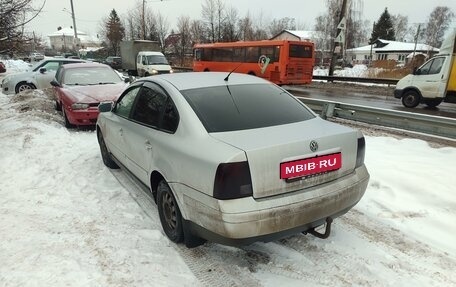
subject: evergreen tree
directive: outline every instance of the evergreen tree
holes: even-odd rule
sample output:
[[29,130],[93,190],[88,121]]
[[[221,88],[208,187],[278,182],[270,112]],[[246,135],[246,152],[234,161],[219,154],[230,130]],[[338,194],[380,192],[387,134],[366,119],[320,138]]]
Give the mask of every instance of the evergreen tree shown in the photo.
[[374,25],[370,40],[369,44],[371,44],[378,39],[391,40],[395,41],[395,32],[392,21],[391,16],[388,11],[386,7],[384,11],[382,14],[379,19]]
[[110,13],[109,17],[105,23],[105,36],[109,43],[110,55],[118,55],[120,50],[120,42],[124,39],[125,35],[125,29],[120,19],[117,14],[114,8]]

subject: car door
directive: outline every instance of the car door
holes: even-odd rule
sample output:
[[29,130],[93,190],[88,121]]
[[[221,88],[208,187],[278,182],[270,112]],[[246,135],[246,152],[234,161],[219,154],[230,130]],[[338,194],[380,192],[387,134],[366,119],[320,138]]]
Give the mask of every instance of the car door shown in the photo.
[[445,87],[446,81],[443,76],[442,72],[442,68],[445,62],[446,57],[437,57],[432,59],[426,63],[418,70],[414,79],[414,85],[420,88],[422,95],[426,98],[431,98],[442,97],[442,87]]
[[165,148],[170,142],[174,132],[176,131],[179,119],[177,110],[170,98],[162,88],[157,85],[150,83],[145,83],[139,94],[131,115],[132,124],[128,130],[125,139],[130,149],[125,149],[129,152],[126,155],[130,170],[142,181],[147,185],[149,178],[149,173],[152,169],[156,169],[160,170],[156,163],[157,161],[164,162],[163,157],[166,156]]
[[36,71],[34,76],[36,83],[36,88],[38,89],[42,89],[50,87],[50,82],[54,79],[56,72],[60,65],[60,61],[55,61],[51,60],[47,62]]
[[111,113],[106,113],[106,123],[103,136],[108,149],[123,165],[127,166],[126,153],[125,149],[128,148],[126,139],[126,130],[129,128],[131,111],[137,96],[141,88],[141,83],[130,87],[125,91],[122,94],[116,104]]

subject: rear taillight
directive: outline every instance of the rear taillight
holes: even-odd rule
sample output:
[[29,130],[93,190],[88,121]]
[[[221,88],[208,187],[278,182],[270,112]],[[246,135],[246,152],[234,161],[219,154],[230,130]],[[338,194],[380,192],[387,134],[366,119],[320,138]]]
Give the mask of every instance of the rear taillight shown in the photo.
[[357,155],[356,162],[356,169],[364,164],[365,150],[365,138],[363,137],[361,137],[359,138],[358,139]]
[[214,184],[214,189],[213,194],[214,198],[222,200],[239,198],[251,196],[253,194],[251,178],[248,162],[244,160],[244,162],[227,163],[223,163],[218,166],[216,173]]

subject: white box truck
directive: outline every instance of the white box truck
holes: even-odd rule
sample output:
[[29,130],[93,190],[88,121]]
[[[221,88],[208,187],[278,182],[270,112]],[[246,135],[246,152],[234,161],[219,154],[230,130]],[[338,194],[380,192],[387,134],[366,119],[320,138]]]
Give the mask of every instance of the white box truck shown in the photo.
[[160,51],[159,43],[155,41],[141,40],[135,40],[131,41],[123,41],[120,45],[120,52],[122,60],[122,69],[126,70],[130,75],[139,76],[148,76],[156,74],[172,73],[173,71],[166,58]]
[[455,43],[456,39],[456,27],[443,42],[438,54],[426,62],[421,66],[414,70],[413,74],[408,75],[398,81],[394,93],[395,98],[402,99],[402,104],[406,107],[413,108],[423,103],[430,107],[436,107],[442,102],[456,103],[456,63],[455,59],[456,53],[456,47]]

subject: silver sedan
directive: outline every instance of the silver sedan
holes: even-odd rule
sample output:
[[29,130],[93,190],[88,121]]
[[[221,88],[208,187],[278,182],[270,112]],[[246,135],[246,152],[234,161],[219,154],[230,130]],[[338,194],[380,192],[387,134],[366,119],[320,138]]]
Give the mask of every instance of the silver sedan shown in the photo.
[[[203,239],[230,245],[250,244],[255,241],[269,241],[300,232],[313,234],[324,239],[329,235],[332,220],[348,211],[361,199],[367,187],[369,174],[364,164],[365,140],[360,132],[322,119],[285,90],[265,80],[250,75],[207,72],[209,73],[182,73],[149,77],[138,80],[125,90],[116,103],[104,103],[99,106],[100,113],[97,124],[97,133],[104,164],[111,168],[122,167],[153,196],[157,203],[160,218],[164,232],[174,242],[184,242],[190,247],[200,244]],[[322,233],[314,229],[326,224],[326,231]]]

